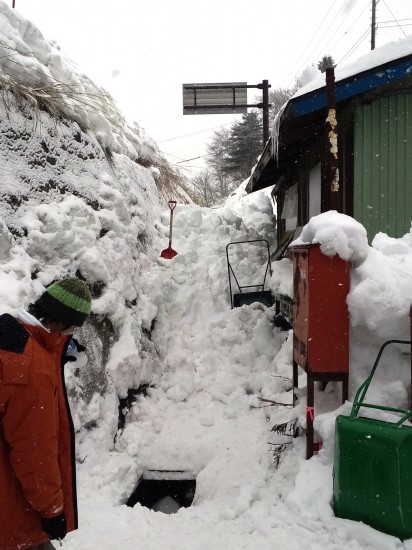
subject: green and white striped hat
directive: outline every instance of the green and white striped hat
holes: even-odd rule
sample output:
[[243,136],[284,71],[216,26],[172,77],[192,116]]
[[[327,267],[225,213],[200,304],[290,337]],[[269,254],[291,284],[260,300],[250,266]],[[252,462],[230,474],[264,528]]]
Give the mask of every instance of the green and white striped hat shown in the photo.
[[35,303],[43,308],[47,313],[58,321],[74,326],[81,326],[85,322],[91,311],[91,294],[86,284],[82,281],[76,278],[69,278],[58,281],[47,287],[45,291]]

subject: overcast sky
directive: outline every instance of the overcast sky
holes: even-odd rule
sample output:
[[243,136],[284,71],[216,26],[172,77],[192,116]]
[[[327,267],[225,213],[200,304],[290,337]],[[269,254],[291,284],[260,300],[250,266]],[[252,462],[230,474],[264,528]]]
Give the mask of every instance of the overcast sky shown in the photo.
[[[205,1],[181,0],[140,1],[136,0],[15,0],[15,9],[36,24],[46,38],[56,41],[90,78],[110,92],[129,119],[138,121],[155,140],[170,162],[187,168],[184,173],[189,177],[203,164],[202,158],[182,163],[180,161],[204,155],[212,128],[230,124],[241,115],[182,115],[182,84],[245,81],[249,84],[256,84],[267,78],[273,88],[290,86],[307,65],[314,64],[325,54],[332,55],[336,63],[352,60],[370,51],[371,0],[209,0]],[[376,47],[412,34],[412,0],[378,0]],[[255,102],[255,89],[249,92],[249,102]]]

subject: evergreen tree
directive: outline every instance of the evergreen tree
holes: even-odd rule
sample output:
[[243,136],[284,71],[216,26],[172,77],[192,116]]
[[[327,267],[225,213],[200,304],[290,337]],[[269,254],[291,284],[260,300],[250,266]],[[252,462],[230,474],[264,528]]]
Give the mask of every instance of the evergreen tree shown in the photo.
[[222,172],[241,181],[249,177],[252,167],[256,164],[258,157],[262,152],[263,145],[262,126],[262,120],[260,114],[254,110],[242,115],[242,120],[233,124],[228,142],[225,161]]
[[323,73],[325,72],[327,68],[335,67],[335,63],[333,57],[329,55],[326,55],[322,57],[322,58],[318,63],[317,68]]
[[[226,197],[245,179],[250,176],[251,170],[256,163],[263,150],[263,131],[262,116],[259,111],[255,110],[244,114],[239,122],[235,122],[230,128],[222,128],[215,131],[211,141],[207,147],[208,175],[203,174],[191,181],[193,185],[202,196],[202,204],[216,203]],[[297,80],[293,87],[288,89],[278,88],[270,91],[269,100],[271,104],[269,115],[269,123],[272,128],[275,116],[287,101],[301,85]],[[256,103],[261,102],[262,98],[256,97]]]

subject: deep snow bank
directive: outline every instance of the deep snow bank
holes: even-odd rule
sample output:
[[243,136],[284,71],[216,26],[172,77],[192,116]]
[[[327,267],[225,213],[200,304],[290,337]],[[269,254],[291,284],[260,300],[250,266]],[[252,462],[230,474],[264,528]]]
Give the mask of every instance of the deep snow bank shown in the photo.
[[46,105],[57,115],[61,113],[70,120],[77,122],[83,130],[92,132],[103,149],[111,153],[122,153],[134,160],[143,159],[155,165],[158,154],[158,149],[155,143],[137,123],[130,123],[117,108],[113,99],[108,92],[94,83],[85,75],[80,73],[75,63],[63,53],[55,42],[45,40],[38,28],[1,0],[0,5],[0,80],[2,86],[14,88],[31,103],[31,116],[35,115],[39,107]]
[[[78,429],[92,427],[100,415],[99,395],[110,391],[114,402],[110,433],[117,428],[117,398],[145,379],[150,379],[152,355],[144,350],[151,347],[148,335],[157,308],[142,293],[144,275],[151,263],[151,256],[159,250],[164,228],[159,222],[168,192],[174,192],[182,201],[190,201],[185,193],[172,180],[168,190],[161,187],[167,184],[169,167],[160,156],[156,145],[138,125],[128,122],[117,109],[113,99],[83,74],[55,43],[46,41],[36,27],[0,0],[0,261],[0,298],[2,310],[14,313],[27,305],[51,282],[61,277],[76,275],[86,280],[93,294],[92,318],[77,334],[88,342],[87,365],[84,369],[73,368],[70,379],[71,395],[76,402],[75,424]],[[117,371],[128,373],[119,383],[121,376],[111,375]]]
[[[114,447],[109,451],[104,442],[116,403],[107,395],[95,428],[79,442],[82,529],[66,538],[67,548],[114,548],[121,541],[125,548],[157,549],[161,547],[206,550],[216,547],[227,548],[297,549],[301,548],[339,550],[343,548],[401,549],[399,541],[360,524],[335,518],[331,505],[335,415],[350,412],[350,402],[340,407],[340,389],[336,383],[316,393],[315,437],[324,441],[320,454],[305,462],[305,439],[278,434],[274,429],[297,418],[298,423],[305,426],[305,374],[300,372],[298,407],[291,409],[292,337],[273,325],[274,311],[258,304],[230,310],[225,249],[228,242],[265,237],[273,241],[273,226],[269,229],[270,202],[261,193],[245,197],[240,191],[235,208],[232,201],[222,208],[212,209],[179,205],[176,209],[174,247],[179,253],[172,261],[158,259],[152,265],[144,290],[148,302],[156,307],[156,321],[151,331],[150,341],[157,356],[148,394],[138,396],[127,412],[125,428],[118,433]],[[381,296],[370,291],[356,274],[369,264],[370,277],[385,277],[388,295],[398,287],[410,297],[411,286],[397,264],[410,265],[412,248],[409,234],[395,243],[382,234],[376,238],[379,249],[364,244],[364,228],[337,213],[316,219],[302,234],[311,242],[320,243],[330,254],[337,253],[358,259],[352,273],[351,295],[351,399],[370,369],[382,339],[377,333],[400,315],[408,331],[409,324],[405,314],[408,297],[387,310],[388,323],[380,318]],[[184,470],[198,479],[194,505],[171,516],[159,514],[137,505],[132,509],[122,506],[145,470]],[[411,356],[395,348],[384,358],[369,396],[372,402],[407,407]],[[242,274],[250,278],[259,274],[258,255],[245,250],[236,257],[242,267]],[[291,273],[284,260],[274,263],[274,277],[285,289],[290,285]],[[368,296],[368,323],[375,321],[376,327],[355,320],[364,310]],[[274,450],[284,443],[279,469],[275,469]],[[128,373],[116,371],[118,384]],[[167,214],[162,219],[166,229]],[[96,531],[96,522],[103,527]]]

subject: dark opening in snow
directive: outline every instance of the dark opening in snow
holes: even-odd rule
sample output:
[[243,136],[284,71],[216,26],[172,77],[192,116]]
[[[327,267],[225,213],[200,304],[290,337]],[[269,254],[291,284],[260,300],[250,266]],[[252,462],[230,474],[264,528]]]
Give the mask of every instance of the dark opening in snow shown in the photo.
[[118,411],[119,409],[118,426],[118,430],[123,430],[125,426],[126,421],[126,417],[134,403],[135,403],[139,395],[140,396],[147,397],[147,392],[148,388],[153,387],[149,384],[143,384],[136,388],[129,388],[126,397],[119,399],[119,404]]
[[153,510],[169,514],[177,512],[180,508],[191,506],[194,498],[196,487],[196,479],[181,479],[181,477],[189,477],[188,472],[166,471],[161,471],[150,471],[145,473],[140,480],[136,488],[128,500],[126,504],[131,507],[138,503]]

